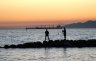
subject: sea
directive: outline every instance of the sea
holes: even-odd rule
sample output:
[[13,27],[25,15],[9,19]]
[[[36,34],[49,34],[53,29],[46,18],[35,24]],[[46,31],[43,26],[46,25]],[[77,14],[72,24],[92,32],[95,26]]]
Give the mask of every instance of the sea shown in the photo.
[[[93,48],[30,48],[22,49],[24,48],[20,49],[18,48],[14,49],[10,49],[12,48],[8,49],[0,48],[0,61],[96,61],[96,49],[95,47]],[[0,45],[1,47],[7,44],[7,45],[16,44],[14,45],[21,44],[28,42],[34,42],[38,41],[43,42],[45,39],[45,29],[0,29]],[[68,32],[66,32],[67,34],[67,40],[81,40],[96,39],[96,28],[72,28],[74,29],[69,28],[65,30]],[[51,40],[59,40],[64,38],[62,32],[63,29],[48,29],[49,33],[49,36]]]

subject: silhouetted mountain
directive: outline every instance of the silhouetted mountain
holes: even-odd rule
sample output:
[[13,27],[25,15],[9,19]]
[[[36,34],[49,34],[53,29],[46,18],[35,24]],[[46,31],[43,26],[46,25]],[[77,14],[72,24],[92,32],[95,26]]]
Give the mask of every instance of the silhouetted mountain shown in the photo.
[[96,21],[89,20],[89,21],[82,23],[78,22],[80,23],[76,23],[65,25],[66,28],[96,28]]

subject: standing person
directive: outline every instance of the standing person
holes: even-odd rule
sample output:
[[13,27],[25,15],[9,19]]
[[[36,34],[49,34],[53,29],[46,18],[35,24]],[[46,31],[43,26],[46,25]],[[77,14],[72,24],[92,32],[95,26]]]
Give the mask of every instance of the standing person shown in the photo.
[[46,28],[45,35],[45,42],[47,37],[49,41],[49,32]]
[[66,28],[64,26],[64,30],[62,30],[64,36],[64,40],[66,40]]

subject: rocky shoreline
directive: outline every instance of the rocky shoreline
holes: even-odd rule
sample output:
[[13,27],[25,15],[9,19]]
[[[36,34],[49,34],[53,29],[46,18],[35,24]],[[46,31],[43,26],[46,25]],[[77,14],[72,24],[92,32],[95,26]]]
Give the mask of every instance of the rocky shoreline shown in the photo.
[[30,42],[16,45],[15,44],[9,45],[5,45],[2,47],[0,47],[1,48],[54,48],[52,47],[61,48],[66,48],[70,47],[68,48],[79,47],[77,48],[86,47],[96,47],[96,40],[94,39],[90,40],[53,40],[55,41],[52,40],[40,42],[39,41],[35,42]]

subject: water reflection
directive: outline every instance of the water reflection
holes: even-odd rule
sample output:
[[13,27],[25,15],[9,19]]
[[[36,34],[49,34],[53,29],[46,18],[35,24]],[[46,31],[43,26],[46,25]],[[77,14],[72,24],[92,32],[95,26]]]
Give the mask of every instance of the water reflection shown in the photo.
[[63,61],[67,61],[67,54],[66,50],[67,52],[66,48],[63,48],[63,54],[64,52],[63,57]]
[[42,48],[38,49],[6,49],[8,50],[4,49],[0,49],[0,61],[96,61],[96,48]]
[[45,52],[44,53],[46,60],[48,56],[49,58],[49,54],[50,54],[48,50],[49,50],[49,48],[45,48]]
[[[67,52],[66,52],[66,48],[57,48],[57,49],[54,48],[45,48],[44,55],[45,56],[45,59],[46,61],[48,60],[48,61],[51,61],[52,60],[52,61],[67,61]],[[57,49],[59,49],[57,50]],[[52,51],[53,50],[53,51]]]

